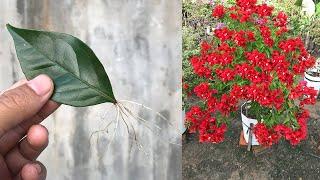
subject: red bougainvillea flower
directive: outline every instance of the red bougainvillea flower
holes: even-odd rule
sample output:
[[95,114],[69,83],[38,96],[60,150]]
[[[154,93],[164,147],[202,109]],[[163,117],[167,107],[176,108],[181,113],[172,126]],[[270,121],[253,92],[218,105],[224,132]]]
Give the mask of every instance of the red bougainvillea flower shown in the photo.
[[223,17],[225,13],[224,6],[222,5],[219,5],[215,6],[215,7],[212,12],[212,16],[218,18],[219,18]]
[[281,124],[275,126],[274,129],[277,133],[284,137],[285,139],[289,141],[291,145],[295,145],[299,144],[302,140],[306,139],[307,135],[307,120],[309,117],[310,116],[308,111],[307,110],[303,110],[302,113],[298,114],[297,113],[298,125],[299,123],[299,128],[295,130],[285,125]]
[[288,30],[287,27],[280,27],[278,31],[276,33],[277,36],[280,36],[285,33],[289,31]]
[[261,35],[263,38],[264,42],[267,46],[272,47],[274,42],[274,41],[271,36],[271,31],[269,27],[264,25],[263,25],[259,27]]
[[214,93],[217,93],[217,91],[213,89],[211,89],[209,83],[202,83],[198,85],[194,88],[194,92],[199,98],[207,100],[211,98]]
[[208,42],[204,41],[201,43],[201,53],[204,54],[208,52],[212,47]]
[[209,113],[213,113],[217,110],[216,107],[217,103],[217,99],[213,97],[209,99],[208,99],[206,104],[207,106],[207,110]]
[[291,99],[300,99],[300,106],[302,106],[310,104],[315,104],[316,102],[317,90],[316,90],[312,87],[307,87],[305,81],[301,81],[296,87],[292,88],[289,97]]
[[189,89],[189,85],[187,83],[183,83],[183,88],[184,90],[188,90]]
[[234,47],[230,47],[229,44],[228,44],[224,42],[223,44],[222,42],[218,48],[218,51],[223,52],[229,54],[231,54],[235,52],[236,48]]
[[287,19],[288,19],[287,15],[283,12],[279,12],[277,16],[275,17],[274,21],[275,21],[274,25],[279,27],[283,27],[287,25]]
[[188,129],[190,133],[196,133],[199,125],[204,117],[205,115],[205,114],[201,109],[199,106],[193,106],[186,114],[186,123],[190,125],[189,126]]
[[231,113],[230,112],[235,110],[236,109],[237,101],[234,97],[226,95],[227,94],[223,94],[220,100],[220,102],[217,102],[216,106],[217,110],[221,112],[223,115],[227,116]]
[[289,53],[301,48],[302,47],[304,46],[302,40],[299,38],[293,38],[291,39],[290,39],[282,41],[279,42],[279,48],[283,50],[285,53]]
[[256,137],[259,143],[260,144],[266,146],[270,146],[278,142],[281,137],[279,134],[272,129],[268,129],[265,125],[266,124],[259,123],[255,125],[254,130],[255,137]]
[[246,32],[247,38],[247,40],[251,42],[253,42],[257,39],[255,39],[255,35],[254,32],[250,31],[248,31]]
[[243,47],[246,46],[247,38],[246,40],[246,35],[245,31],[241,30],[239,32],[235,32],[234,36],[234,40],[236,43],[238,45]]
[[257,2],[257,0],[238,0],[236,1],[238,6],[243,8],[246,9],[250,9],[254,7]]
[[221,40],[223,42],[227,40],[230,40],[232,38],[234,31],[230,30],[229,29],[225,27],[226,28],[219,29],[215,29],[214,32],[215,36]]
[[226,69],[217,69],[216,72],[217,75],[221,81],[225,82],[233,80],[235,76],[235,71],[229,68],[224,68]]
[[219,126],[216,123],[216,119],[214,118],[208,118],[204,120],[203,120],[199,127],[199,141],[202,142],[220,143],[221,142],[224,140],[224,133],[226,132],[227,128],[226,124],[223,124]]
[[271,16],[272,12],[274,8],[270,6],[266,5],[268,4],[263,4],[261,5],[257,5],[255,11],[261,18],[265,16]]
[[201,77],[210,78],[212,77],[211,72],[211,70],[206,66],[206,62],[197,57],[192,57],[190,61],[192,66],[195,73]]

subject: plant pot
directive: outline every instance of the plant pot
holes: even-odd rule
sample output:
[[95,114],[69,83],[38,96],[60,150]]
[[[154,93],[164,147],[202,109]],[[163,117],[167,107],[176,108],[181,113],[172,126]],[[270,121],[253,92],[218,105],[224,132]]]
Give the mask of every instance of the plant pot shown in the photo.
[[[249,131],[250,124],[253,124],[253,128],[258,122],[256,119],[252,119],[246,116],[248,115],[243,113],[244,112],[246,112],[244,108],[248,105],[248,102],[247,102],[245,103],[241,106],[241,114],[242,124],[243,128],[244,138],[247,144],[248,142],[249,144],[249,140],[250,130]],[[252,138],[251,145],[259,145],[259,144],[253,132],[252,133]]]
[[314,76],[311,75],[305,72],[305,76],[304,79],[307,83],[307,86],[310,87],[314,87],[314,89],[318,91],[319,94],[320,88],[320,77]]

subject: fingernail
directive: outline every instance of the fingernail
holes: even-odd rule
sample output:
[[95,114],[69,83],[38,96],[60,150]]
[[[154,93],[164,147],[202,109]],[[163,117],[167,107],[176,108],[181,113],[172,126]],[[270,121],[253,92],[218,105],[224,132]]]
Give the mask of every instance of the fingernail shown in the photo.
[[33,164],[33,165],[37,171],[38,174],[42,173],[41,172],[41,166],[38,164]]
[[40,75],[35,78],[31,80],[27,83],[30,88],[33,89],[36,94],[40,96],[46,95],[51,89],[52,87],[52,82],[48,76],[44,75]]

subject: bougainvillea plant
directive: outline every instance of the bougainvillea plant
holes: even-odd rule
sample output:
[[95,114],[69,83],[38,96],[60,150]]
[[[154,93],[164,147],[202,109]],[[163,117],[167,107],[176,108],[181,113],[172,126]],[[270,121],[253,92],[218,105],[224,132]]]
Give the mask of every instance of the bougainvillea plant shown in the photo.
[[194,72],[202,82],[194,87],[184,86],[185,90],[194,93],[201,101],[192,106],[186,114],[186,123],[190,133],[199,133],[200,142],[218,143],[223,141],[227,128],[236,116],[240,102],[250,101],[249,117],[259,120],[253,131],[260,145],[270,146],[276,143],[282,138],[286,139],[293,145],[299,144],[307,135],[307,122],[310,112],[303,106],[316,103],[316,91],[306,86],[306,83],[301,81],[303,73],[315,64],[315,58],[308,53],[300,37],[293,37],[288,33],[291,29],[287,26],[288,18],[285,12],[273,13],[274,8],[266,4],[257,4],[257,0],[237,0],[233,6],[228,7],[221,5],[217,5],[213,8],[212,17],[220,20],[219,26],[214,31],[214,37],[212,42],[202,42],[200,55],[193,56],[190,60]]

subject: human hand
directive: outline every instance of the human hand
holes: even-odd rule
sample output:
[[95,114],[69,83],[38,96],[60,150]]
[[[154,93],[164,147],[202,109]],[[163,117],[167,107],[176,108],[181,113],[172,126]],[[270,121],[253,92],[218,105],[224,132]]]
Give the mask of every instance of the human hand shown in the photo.
[[49,100],[53,92],[54,86],[52,80],[48,77],[44,75],[41,75],[30,81],[24,80],[20,81],[14,85],[8,90],[0,94],[0,179],[9,180],[13,179],[20,180],[40,180],[46,178],[46,168],[42,163],[35,161],[36,159],[48,144],[48,132],[46,128],[38,123],[41,122],[58,108],[59,104]]

